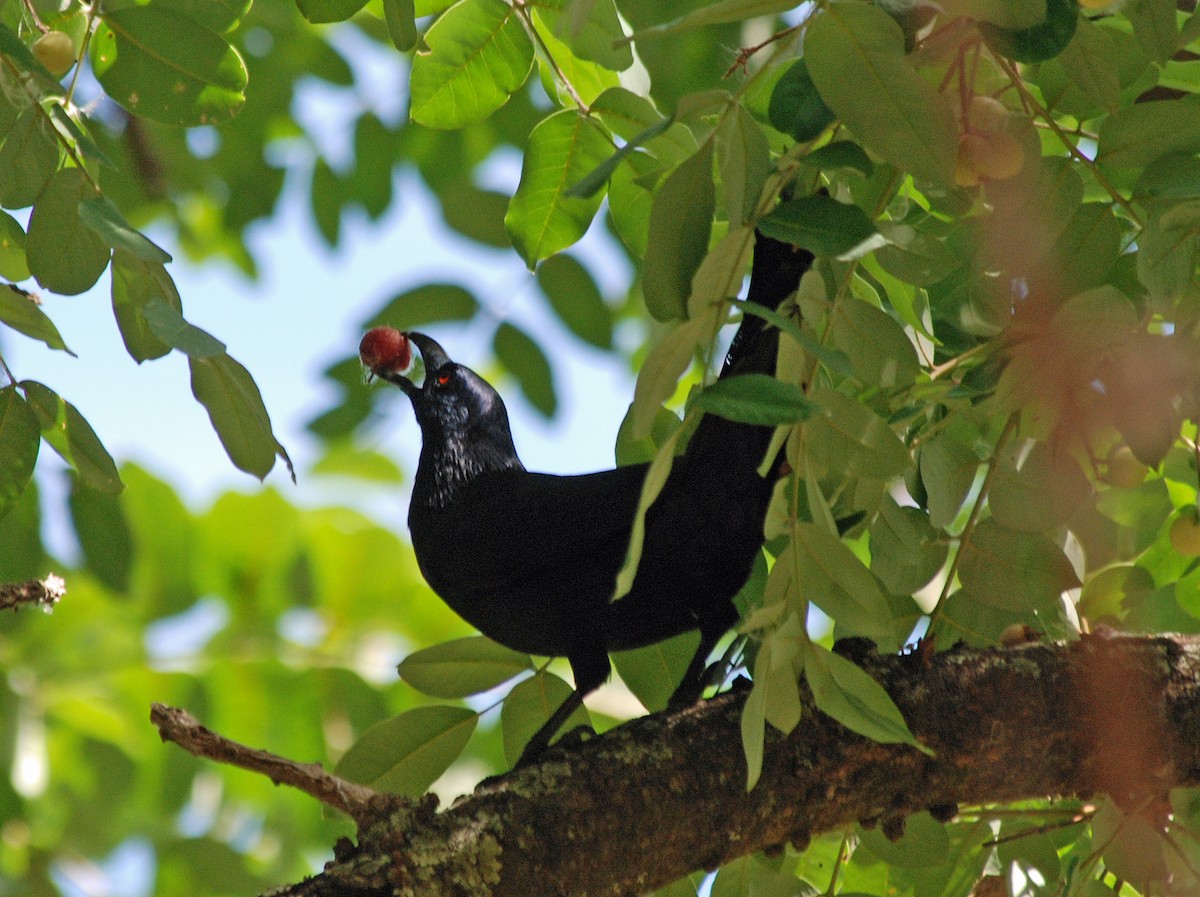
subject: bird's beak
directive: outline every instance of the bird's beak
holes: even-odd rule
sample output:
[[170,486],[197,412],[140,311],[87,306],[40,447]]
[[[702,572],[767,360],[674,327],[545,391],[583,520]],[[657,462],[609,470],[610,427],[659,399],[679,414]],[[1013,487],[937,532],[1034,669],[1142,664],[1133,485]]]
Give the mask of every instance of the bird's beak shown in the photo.
[[[404,335],[419,349],[425,372],[433,371],[452,361],[443,348],[433,339],[419,332],[409,332]],[[412,380],[400,373],[380,373],[380,377],[399,387],[414,401],[423,392],[423,388],[416,385]]]

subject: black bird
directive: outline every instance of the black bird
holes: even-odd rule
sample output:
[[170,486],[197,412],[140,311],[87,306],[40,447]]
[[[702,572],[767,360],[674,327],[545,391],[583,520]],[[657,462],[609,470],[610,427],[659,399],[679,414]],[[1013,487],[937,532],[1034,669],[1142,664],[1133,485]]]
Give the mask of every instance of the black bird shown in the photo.
[[[630,593],[616,602],[610,601],[617,574],[623,564],[648,464],[639,464],[584,475],[562,476],[527,471],[517,456],[504,403],[494,388],[471,370],[452,361],[438,343],[421,333],[408,333],[424,359],[425,377],[420,387],[399,373],[375,372],[404,390],[411,400],[423,436],[408,521],[418,565],[430,586],[449,606],[488,637],[515,650],[543,656],[566,656],[577,687],[525,747],[521,763],[543,750],[587,694],[601,685],[611,673],[608,652],[644,646],[698,628],[700,645],[670,703],[677,708],[701,697],[705,660],[717,641],[738,619],[732,599],[746,581],[763,540],[763,524],[775,477],[758,475],[774,428],[733,422],[705,414],[674,466],[661,494],[646,514],[644,547]],[[791,293],[814,258],[807,251],[758,235],[747,299],[774,309]],[[779,331],[755,316],[745,315],[719,376],[774,372]]]

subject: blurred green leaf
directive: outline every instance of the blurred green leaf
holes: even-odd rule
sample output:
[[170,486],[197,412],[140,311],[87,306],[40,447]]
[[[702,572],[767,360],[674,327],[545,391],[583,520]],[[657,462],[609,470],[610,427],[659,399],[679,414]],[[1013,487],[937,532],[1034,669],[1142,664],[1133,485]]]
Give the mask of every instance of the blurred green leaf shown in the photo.
[[364,324],[364,329],[375,326],[391,326],[404,332],[426,324],[448,321],[464,321],[472,319],[479,310],[479,302],[471,292],[462,286],[444,283],[430,283],[415,287],[395,296],[377,313]]
[[1043,535],[1017,532],[1003,527],[993,520],[987,519],[978,524],[960,548],[959,573],[965,590],[977,599],[1001,608],[1015,611],[1050,608],[1063,591],[1081,585],[1070,563],[1059,547]]
[[18,221],[8,214],[0,212],[0,276],[12,281],[20,281],[28,278],[30,274],[25,256],[26,234]]
[[348,19],[361,9],[365,4],[367,0],[296,0],[297,6],[302,15],[309,21],[315,24],[338,22]]
[[1043,22],[1024,29],[1010,30],[985,22],[980,24],[980,31],[989,47],[998,54],[1019,62],[1030,63],[1040,62],[1057,56],[1068,44],[1074,34],[1080,13],[1076,0],[1046,0],[1046,15]]
[[37,457],[41,438],[39,423],[35,414],[14,386],[0,388],[0,517],[5,516],[29,484]]
[[506,369],[516,377],[523,394],[538,411],[547,417],[553,416],[557,408],[558,401],[551,367],[548,359],[536,342],[523,331],[509,323],[502,323],[493,337],[493,348],[497,357]]
[[559,319],[579,338],[598,348],[607,350],[612,348],[613,328],[613,316],[589,271],[571,256],[560,254],[546,260],[536,270],[537,283]]
[[86,485],[82,478],[72,478],[69,502],[72,523],[89,570],[108,588],[119,594],[128,594],[134,555],[133,534],[124,514],[121,503],[109,490],[99,490]]

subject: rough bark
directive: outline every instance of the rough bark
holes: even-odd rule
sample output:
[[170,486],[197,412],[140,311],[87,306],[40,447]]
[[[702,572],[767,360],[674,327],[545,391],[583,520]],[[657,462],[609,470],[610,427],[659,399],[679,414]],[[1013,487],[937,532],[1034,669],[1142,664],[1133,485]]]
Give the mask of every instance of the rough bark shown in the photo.
[[956,649],[938,654],[855,658],[888,689],[918,738],[936,753],[932,758],[906,746],[877,744],[853,734],[806,703],[802,723],[787,737],[768,732],[761,782],[748,794],[739,725],[746,691],[727,693],[684,712],[648,716],[574,747],[551,750],[540,763],[491,781],[440,813],[431,797],[415,804],[377,797],[374,819],[361,825],[358,845],[342,844],[322,874],[274,893],[291,897],[406,895],[629,895],[646,893],[700,867],[711,869],[747,853],[789,842],[802,846],[811,836],[858,821],[898,831],[905,815],[923,809],[949,815],[958,804],[992,804],[1039,797],[1080,796],[1101,792],[1138,804],[1175,786],[1200,784],[1200,638],[1092,636],[1065,646],[1030,644],[1004,649]]

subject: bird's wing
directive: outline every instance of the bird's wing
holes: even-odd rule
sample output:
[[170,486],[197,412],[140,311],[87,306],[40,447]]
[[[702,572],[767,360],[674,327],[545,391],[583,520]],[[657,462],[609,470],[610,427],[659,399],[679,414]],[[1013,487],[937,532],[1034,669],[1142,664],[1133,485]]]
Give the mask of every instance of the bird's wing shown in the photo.
[[623,560],[646,469],[644,465],[574,476],[559,476],[508,470],[478,477],[449,507],[432,513],[427,528],[414,521],[414,541],[422,540],[422,565],[432,585],[445,597],[484,589],[492,591],[559,586],[586,570],[593,588],[609,589]]

